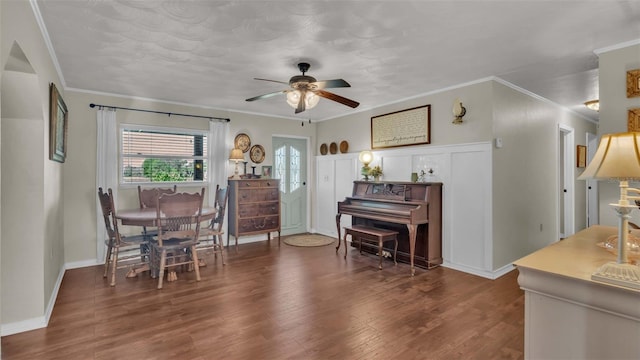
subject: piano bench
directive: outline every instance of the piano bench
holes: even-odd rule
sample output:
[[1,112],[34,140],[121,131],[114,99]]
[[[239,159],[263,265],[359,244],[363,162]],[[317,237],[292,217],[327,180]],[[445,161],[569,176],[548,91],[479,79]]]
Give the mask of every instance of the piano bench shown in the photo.
[[351,227],[345,227],[344,239],[345,251],[344,259],[346,259],[348,249],[347,242],[347,235],[351,235],[352,242],[357,240],[359,244],[359,249],[362,254],[362,246],[363,240],[369,242],[374,243],[378,246],[379,264],[379,269],[382,269],[383,247],[383,243],[387,241],[395,241],[394,256],[394,264],[397,265],[397,259],[396,259],[398,244],[397,236],[398,232],[390,230],[378,228],[359,225],[354,225]]

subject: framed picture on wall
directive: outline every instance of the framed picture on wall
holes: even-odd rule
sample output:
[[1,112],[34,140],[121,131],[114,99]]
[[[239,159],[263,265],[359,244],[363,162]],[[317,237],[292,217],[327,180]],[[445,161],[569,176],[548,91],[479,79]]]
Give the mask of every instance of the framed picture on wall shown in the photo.
[[49,159],[55,161],[64,163],[66,158],[67,140],[68,116],[68,111],[66,105],[63,100],[54,83],[50,83],[50,150]]
[[640,108],[633,108],[628,110],[628,127],[627,131],[630,132],[640,132]]
[[627,71],[627,97],[629,98],[636,97],[640,96],[640,69],[631,70]]
[[582,168],[586,167],[586,153],[587,147],[583,145],[577,145],[577,166],[578,168]]

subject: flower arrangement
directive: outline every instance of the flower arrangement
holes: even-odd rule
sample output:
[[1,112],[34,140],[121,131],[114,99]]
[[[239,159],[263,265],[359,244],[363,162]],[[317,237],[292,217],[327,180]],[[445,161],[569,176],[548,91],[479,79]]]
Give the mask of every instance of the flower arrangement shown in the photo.
[[375,178],[379,178],[382,174],[383,176],[383,172],[380,166],[374,166],[369,172],[369,176],[373,176]]

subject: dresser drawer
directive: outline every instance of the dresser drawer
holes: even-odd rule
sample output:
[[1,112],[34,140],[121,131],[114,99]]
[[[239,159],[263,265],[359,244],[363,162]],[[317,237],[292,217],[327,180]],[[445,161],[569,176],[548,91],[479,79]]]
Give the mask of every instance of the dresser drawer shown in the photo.
[[277,201],[279,198],[279,189],[276,187],[267,187],[265,188],[250,189],[244,188],[238,190],[239,203],[244,203],[266,201]]
[[240,204],[238,207],[238,216],[241,218],[254,217],[272,215],[279,215],[279,204],[277,200],[270,202],[254,203]]
[[275,230],[279,229],[279,218],[276,214],[276,216],[270,216],[251,218],[244,219],[240,219],[238,223],[239,231],[242,235],[244,233],[259,232],[264,232],[270,230]]
[[239,181],[238,186],[239,189],[248,188],[266,188],[273,187],[278,188],[278,181],[269,179],[264,179],[266,180],[257,180],[243,181]]

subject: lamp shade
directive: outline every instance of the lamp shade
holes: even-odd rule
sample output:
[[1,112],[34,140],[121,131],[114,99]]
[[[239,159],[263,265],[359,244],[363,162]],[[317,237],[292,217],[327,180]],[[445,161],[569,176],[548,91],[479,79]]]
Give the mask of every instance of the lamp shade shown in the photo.
[[241,149],[235,148],[231,151],[229,158],[229,159],[237,162],[240,161],[244,161],[244,155]]
[[320,97],[314,93],[310,91],[302,91],[296,89],[287,93],[287,102],[292,108],[297,108],[299,101],[301,96],[305,96],[305,109],[311,109],[317,105],[319,101]]
[[640,180],[640,132],[628,132],[626,133],[606,134],[602,136],[597,150],[592,160],[578,179],[582,180],[587,179],[593,179]]
[[373,154],[370,152],[372,151],[364,150],[366,151],[361,151],[359,154],[359,161],[366,165],[368,165],[373,159]]

